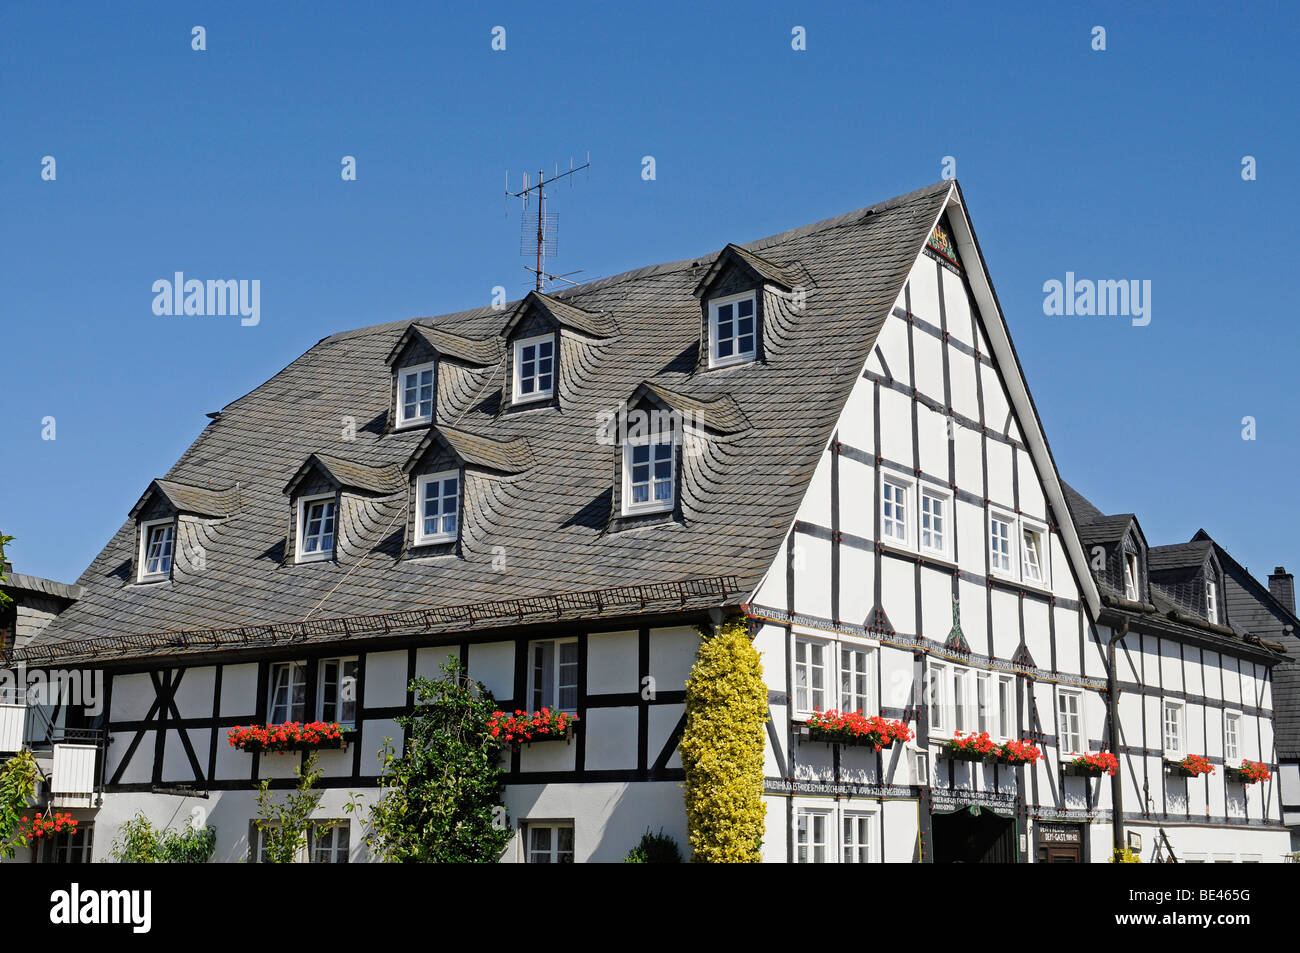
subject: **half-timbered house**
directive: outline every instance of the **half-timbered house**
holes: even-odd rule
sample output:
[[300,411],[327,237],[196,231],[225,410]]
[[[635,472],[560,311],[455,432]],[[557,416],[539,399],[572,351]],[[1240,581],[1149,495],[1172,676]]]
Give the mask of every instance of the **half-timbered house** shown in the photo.
[[[769,861],[1095,860],[1110,855],[1110,784],[1063,773],[1069,758],[1116,744],[1108,717],[1111,635],[1109,607],[1056,469],[956,183],[944,182],[866,209],[699,258],[653,266],[555,294],[533,293],[512,305],[370,327],[326,337],[260,388],[224,407],[172,469],[146,487],[122,527],[79,580],[82,596],[11,659],[26,666],[103,672],[107,703],[95,719],[64,705],[44,715],[100,733],[55,761],[49,797],[84,819],[69,856],[104,859],[119,826],[138,811],[173,825],[199,811],[218,831],[217,860],[256,859],[254,781],[288,786],[301,755],[239,751],[226,741],[232,726],[320,718],[353,728],[347,748],[326,752],[313,860],[367,859],[349,797],[374,798],[378,749],[413,703],[407,682],[454,654],[505,708],[561,708],[579,718],[573,738],[535,743],[507,756],[508,861],[619,861],[648,826],[686,841],[678,740],[684,723],[684,685],[704,626],[735,610],[748,613],[769,688],[763,855]],[[1151,635],[1124,655],[1153,661],[1122,677],[1138,686],[1203,629],[1196,682],[1168,692],[1190,706],[1230,669],[1260,751],[1269,744],[1268,654],[1201,625],[1166,634],[1163,621],[1133,617],[1130,630]],[[1274,798],[1250,800],[1239,817],[1219,801],[1190,801],[1177,821],[1215,851],[1220,838],[1274,860],[1286,842]],[[906,720],[916,737],[881,751],[814,740],[808,717],[834,707]],[[960,732],[1033,743],[1046,757],[1021,767],[952,758],[948,743]],[[1123,744],[1142,736],[1147,694],[1120,694]]]

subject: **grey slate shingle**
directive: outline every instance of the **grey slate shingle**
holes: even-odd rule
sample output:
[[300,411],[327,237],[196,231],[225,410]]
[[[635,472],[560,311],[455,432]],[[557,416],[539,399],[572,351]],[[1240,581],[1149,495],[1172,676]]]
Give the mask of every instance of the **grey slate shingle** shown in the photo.
[[[326,337],[261,386],[225,407],[169,472],[166,479],[191,485],[240,486],[242,503],[207,556],[205,571],[176,583],[138,586],[125,579],[135,541],[135,525],[126,522],[78,581],[85,595],[40,635],[43,643],[162,631],[246,625],[402,610],[734,574],[743,593],[755,587],[776,557],[845,401],[953,183],[945,181],[887,202],[745,245],[778,268],[804,268],[819,290],[782,330],[782,344],[763,362],[692,374],[699,343],[700,302],[692,295],[707,256],[644,268],[546,297],[563,314],[608,315],[619,332],[604,342],[563,407],[501,414],[491,389],[441,431],[465,454],[517,465],[525,441],[529,466],[496,481],[488,530],[465,526],[460,557],[400,560],[381,547],[364,560],[301,564],[280,560],[286,532],[284,485],[311,454],[337,455],[363,468],[402,466],[428,434],[427,428],[384,433],[392,389],[386,358],[413,321],[392,322]],[[703,501],[686,519],[635,530],[607,532],[613,475],[610,448],[597,440],[598,421],[647,380],[717,411],[730,401],[749,426],[715,442],[708,487],[690,488],[691,500]],[[498,336],[508,314],[486,307],[417,322],[470,341]],[[362,422],[351,442],[340,441],[340,418]],[[503,551],[506,570],[494,572],[493,559]]]

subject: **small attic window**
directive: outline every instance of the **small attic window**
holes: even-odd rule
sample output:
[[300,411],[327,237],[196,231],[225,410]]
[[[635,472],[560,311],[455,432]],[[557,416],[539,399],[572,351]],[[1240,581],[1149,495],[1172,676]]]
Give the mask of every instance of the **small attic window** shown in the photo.
[[397,404],[397,427],[431,423],[433,418],[434,404],[434,386],[435,364],[431,362],[400,369],[398,373]]
[[417,482],[417,515],[415,529],[415,545],[420,546],[437,543],[454,542],[458,536],[460,473],[457,469],[420,476]]
[[624,444],[622,508],[624,516],[667,511],[674,509],[675,463],[675,445],[670,432],[658,436]]
[[545,334],[520,339],[514,342],[514,384],[512,393],[514,403],[524,403],[552,397],[554,392],[555,348],[555,334]]
[[1217,583],[1211,578],[1206,581],[1205,586],[1205,592],[1207,615],[1208,621],[1214,624],[1219,624],[1218,600],[1217,595]]
[[326,560],[333,556],[336,530],[337,500],[334,494],[300,498],[298,502],[297,562]]
[[1127,549],[1124,553],[1124,581],[1126,598],[1133,601],[1140,601],[1138,564],[1138,557],[1136,552]]
[[175,523],[172,518],[141,523],[140,531],[139,582],[158,581],[168,578],[171,574],[175,539]]
[[756,353],[756,297],[753,291],[717,298],[709,301],[709,368],[723,367],[754,360]]

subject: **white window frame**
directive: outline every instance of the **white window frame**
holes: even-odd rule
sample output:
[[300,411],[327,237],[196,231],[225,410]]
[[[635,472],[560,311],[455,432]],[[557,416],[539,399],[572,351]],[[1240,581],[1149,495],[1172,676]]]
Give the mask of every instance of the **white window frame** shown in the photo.
[[1125,593],[1126,597],[1133,601],[1140,601],[1141,594],[1138,569],[1138,554],[1131,550],[1123,550],[1123,557]]
[[[303,497],[299,498],[297,508],[297,531],[295,541],[295,562],[300,563],[331,560],[334,555],[338,532],[338,498],[336,492]],[[331,544],[328,550],[323,549],[312,552],[304,552],[305,532],[308,513],[312,505],[318,503],[328,503],[333,505],[333,529],[331,535]]]
[[[793,656],[794,671],[793,676],[794,697],[792,701],[796,715],[806,717],[811,715],[815,710],[826,711],[836,706],[827,703],[830,698],[839,699],[839,685],[836,673],[838,654],[836,642],[796,632]],[[818,667],[822,670],[822,686],[818,690],[813,683],[813,670]],[[813,666],[813,647],[821,649],[822,661],[820,666]],[[804,686],[799,685],[800,674],[806,670],[806,682]],[[807,646],[804,659],[800,660],[800,645]],[[821,704],[817,705],[816,691],[821,691]],[[801,698],[801,689],[806,697]]]
[[[621,508],[623,516],[672,511],[676,507],[677,486],[677,444],[672,434],[659,434],[623,443],[623,452]],[[665,500],[654,500],[654,490],[656,482],[655,469],[656,462],[654,450],[649,455],[649,468],[648,497],[646,501],[637,503],[632,501],[633,476],[633,448],[647,446],[669,446],[669,498]]]
[[[576,826],[573,820],[553,821],[534,821],[526,820],[522,823],[521,838],[521,845],[524,863],[573,863],[576,859]],[[546,828],[550,833],[550,845],[543,850],[533,848],[533,833]],[[560,849],[560,831],[569,831],[570,849],[565,852]],[[544,862],[539,859],[544,853],[547,858]],[[562,859],[564,854],[569,855],[567,860]]]
[[[1224,760],[1226,766],[1235,767],[1240,767],[1244,759],[1242,752],[1244,736],[1242,730],[1243,722],[1242,711],[1233,709],[1224,709]],[[1229,737],[1233,738],[1233,750],[1230,750]],[[1234,727],[1230,735],[1229,728],[1230,724]]]
[[[418,546],[449,542],[453,542],[458,539],[461,526],[461,502],[463,495],[463,479],[460,469],[421,475],[417,480],[414,538],[414,545]],[[455,510],[453,514],[456,522],[455,531],[447,532],[441,530],[444,519],[449,515],[440,508],[437,520],[439,531],[430,535],[424,532],[426,494],[428,486],[436,482],[440,487],[439,500],[446,499],[441,493],[442,482],[452,478],[456,478]]]
[[[308,831],[307,858],[312,863],[327,863],[334,864],[349,863],[352,843],[351,834],[351,821],[347,819],[327,819],[311,822]],[[317,841],[323,832],[329,832],[329,844],[322,847]],[[338,831],[345,832],[347,842],[341,846],[338,842]]]
[[[1088,754],[1089,737],[1087,732],[1085,696],[1083,690],[1069,689],[1058,686],[1057,691],[1055,719],[1058,753],[1062,760]],[[1077,729],[1072,732],[1062,725],[1063,718],[1067,718],[1072,714],[1077,719]],[[1064,703],[1066,699],[1074,699],[1076,710],[1072,713],[1065,710]]]
[[[177,543],[176,521],[174,517],[170,517],[140,523],[140,534],[137,581],[142,582],[160,581],[170,579],[175,562]],[[150,573],[147,569],[151,535],[155,529],[160,529],[171,527],[170,551],[168,557],[166,570]]]
[[[557,365],[557,335],[553,332],[518,339],[514,342],[512,402],[517,405],[553,398],[555,392]],[[549,377],[551,381],[550,386],[544,390],[535,384],[534,392],[524,394],[523,385],[525,378],[522,372],[524,348],[531,346],[537,347],[547,343],[551,345]],[[534,358],[535,372],[531,377],[538,383],[542,375],[536,366],[543,358]]]
[[[359,678],[359,656],[346,656],[321,659],[317,665],[316,702],[316,719],[327,723],[338,722],[342,728],[355,728],[357,718],[357,682]],[[325,685],[326,681],[326,665],[338,665],[338,681],[335,700],[336,712],[334,717],[330,717],[326,711]],[[353,679],[351,703],[353,707],[352,718],[343,718],[343,705],[349,702],[342,697],[348,677]],[[346,667],[350,662],[353,667],[353,674],[349,676],[344,674]]]
[[[436,362],[426,362],[421,364],[408,366],[400,368],[397,375],[396,410],[397,428],[420,426],[432,422],[437,403],[437,377]],[[405,393],[407,377],[420,374],[426,371],[431,371],[431,384],[430,413],[426,415],[417,414],[407,417],[405,411]],[[416,408],[418,412],[420,402],[417,394]],[[417,379],[417,390],[419,384]]]
[[951,707],[953,732],[960,731],[964,734],[972,733],[978,722],[976,707],[976,694],[974,670],[964,666],[953,666],[951,670]]
[[997,683],[992,672],[986,671],[976,671],[975,676],[975,730],[996,738],[999,734]]
[[[893,474],[882,475],[877,503],[880,509],[880,540],[883,544],[905,549],[914,549],[915,528],[917,521],[914,517],[914,511],[916,506],[914,481]],[[902,536],[891,535],[886,529],[887,523],[896,523],[900,521],[886,515],[886,486],[896,490],[901,498],[901,502],[891,498],[889,503],[902,506]]]
[[[527,668],[527,706],[531,712],[546,707],[552,711],[576,714],[579,700],[581,659],[578,654],[578,642],[576,637],[535,640],[528,643]],[[536,651],[541,648],[545,654],[545,646],[550,646],[550,684],[539,686],[536,659]],[[572,663],[561,663],[562,647],[571,644],[575,649]],[[573,689],[573,704],[569,706],[562,705],[561,693],[566,687]],[[572,668],[573,682],[562,681],[562,668]],[[550,702],[546,702],[549,694]]]
[[[831,863],[837,861],[837,811],[833,804],[808,804],[796,806],[794,819],[794,854],[796,863]],[[820,841],[815,838],[818,819],[821,823],[822,835]],[[818,860],[813,852],[820,847],[823,859]]]
[[[1186,757],[1186,747],[1188,726],[1186,717],[1187,711],[1186,704],[1182,699],[1168,698],[1161,698],[1160,734],[1165,760],[1180,761]],[[1176,746],[1171,746],[1169,742],[1168,717],[1171,709],[1177,711],[1177,731]]]
[[1015,676],[1001,674],[996,677],[994,685],[997,694],[996,699],[997,731],[993,733],[1001,742],[1015,738],[1017,734],[1017,706]]
[[1205,591],[1207,620],[1213,624],[1220,624],[1218,607],[1219,603],[1217,582],[1212,575],[1206,579],[1205,586]]
[[[268,677],[267,724],[280,724],[297,721],[305,721],[307,717],[306,702],[308,691],[307,679],[308,673],[306,661],[280,661],[270,663]],[[288,717],[280,718],[276,717],[277,671],[288,670],[288,680],[286,685],[288,692],[286,704]],[[303,686],[302,710],[299,717],[294,717],[294,687],[297,683]]]
[[928,709],[930,735],[935,736],[951,736],[954,730],[951,697],[950,670],[948,664],[929,660],[927,664],[926,704]]
[[[1019,577],[1019,559],[1018,526],[1019,522],[1015,516],[1002,510],[989,508],[986,520],[986,550],[988,554],[990,575],[1018,581]],[[1005,556],[1007,563],[1006,569],[998,565],[994,545],[995,536],[993,524],[995,520],[1000,523],[1006,524],[1007,530],[1006,542],[1008,550]]]
[[[756,358],[760,333],[757,295],[754,290],[715,298],[709,301],[709,334],[708,349],[710,369],[726,367],[749,362]],[[734,349],[732,354],[721,358],[718,354],[719,346],[718,329],[720,307],[733,304],[732,317]],[[738,330],[737,304],[746,300],[751,301],[753,306],[753,348],[743,352],[739,348],[741,335]]]
[[[859,800],[840,802],[817,798],[796,800],[791,821],[790,836],[795,863],[881,863],[881,858],[879,805],[869,801]],[[865,822],[866,844],[860,846],[856,836],[864,829],[856,823],[851,837],[846,837],[845,825],[847,821]],[[866,860],[846,860],[846,853],[850,850],[859,851],[862,846],[866,848]],[[821,840],[815,838],[817,820],[821,821]],[[814,848],[821,848],[822,860],[817,860],[813,854]]]
[[[918,529],[916,534],[920,551],[951,560],[952,543],[954,528],[953,520],[955,509],[951,494],[930,486],[920,485],[916,509]],[[934,544],[935,531],[927,528],[926,522],[933,517],[925,512],[925,505],[927,498],[938,502],[942,505],[937,517],[941,522],[939,546]],[[931,533],[930,543],[926,542],[926,533]]]
[[[871,717],[879,713],[879,703],[876,696],[877,668],[879,664],[878,651],[875,645],[857,641],[841,640],[835,643],[834,663],[835,671],[835,694],[840,712],[852,712],[860,710],[864,716]],[[861,677],[865,680],[866,690],[862,695],[862,703],[849,708],[845,704],[846,696],[845,681],[846,675],[850,677]],[[851,665],[845,665],[845,652],[866,655],[863,671],[856,671],[860,661],[854,658]],[[859,694],[851,688],[848,692],[850,702]]]
[[[1051,589],[1050,556],[1050,537],[1047,527],[1035,520],[1022,517],[1020,521],[1018,540],[1020,547],[1020,563],[1022,582],[1027,585],[1046,590]],[[1032,579],[1028,572],[1028,552],[1024,538],[1026,534],[1032,534],[1036,540],[1039,579]]]

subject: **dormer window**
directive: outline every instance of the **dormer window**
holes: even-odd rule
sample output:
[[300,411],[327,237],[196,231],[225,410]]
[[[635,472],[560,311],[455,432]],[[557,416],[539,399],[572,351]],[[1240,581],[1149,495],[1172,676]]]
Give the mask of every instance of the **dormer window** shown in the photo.
[[415,531],[415,546],[456,541],[458,532],[460,474],[454,470],[419,476],[417,483],[417,517]]
[[1124,581],[1126,598],[1133,601],[1140,601],[1140,595],[1138,581],[1138,559],[1136,553],[1129,551],[1124,553]]
[[671,432],[624,444],[624,482],[622,498],[624,515],[668,511],[674,507],[675,447]]
[[554,391],[554,360],[555,336],[551,334],[519,339],[514,345],[514,402],[521,403],[550,398]]
[[337,507],[335,494],[302,498],[298,502],[297,562],[327,560],[333,556],[335,539]]
[[141,550],[139,560],[139,581],[152,581],[166,579],[171,575],[175,537],[175,521],[171,518],[143,523],[140,530]]
[[754,291],[715,299],[709,302],[710,320],[710,368],[727,366],[754,360],[756,353],[756,299]]
[[398,400],[398,426],[411,426],[431,422],[433,417],[435,363],[429,363],[402,369],[399,373]]
[[1216,583],[1212,580],[1207,580],[1205,585],[1206,607],[1208,621],[1214,624],[1219,624],[1219,619],[1217,589]]

